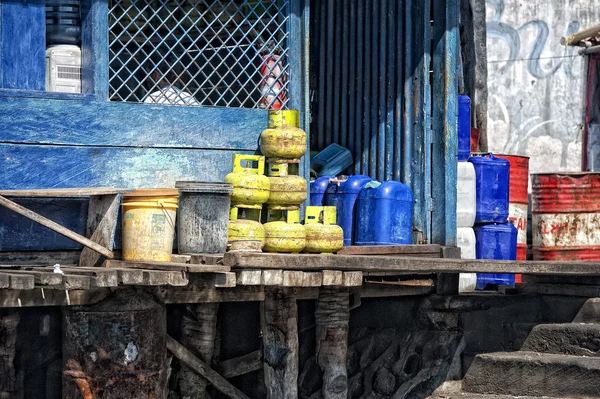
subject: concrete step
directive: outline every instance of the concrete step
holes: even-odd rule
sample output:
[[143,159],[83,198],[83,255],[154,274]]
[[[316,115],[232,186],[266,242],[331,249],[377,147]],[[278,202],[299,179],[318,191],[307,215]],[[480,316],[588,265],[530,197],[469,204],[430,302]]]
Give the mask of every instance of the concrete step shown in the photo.
[[565,324],[546,324],[538,325],[534,327],[521,348],[522,351],[583,356],[600,357],[600,324],[563,323]]
[[548,354],[533,352],[521,351],[517,352],[504,352],[478,355],[471,365],[465,377],[463,387],[464,391],[472,393],[485,394],[525,396],[546,396],[564,398],[593,397],[600,397],[600,358],[557,354]]

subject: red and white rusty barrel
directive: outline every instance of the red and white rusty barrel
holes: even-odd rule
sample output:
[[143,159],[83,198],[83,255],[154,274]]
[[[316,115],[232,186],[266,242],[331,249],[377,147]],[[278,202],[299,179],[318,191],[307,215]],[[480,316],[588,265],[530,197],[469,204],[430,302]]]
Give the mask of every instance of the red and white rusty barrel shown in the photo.
[[563,260],[600,261],[600,173],[586,172],[564,173],[540,174],[532,175],[533,254],[535,260]]
[[526,260],[527,248],[527,222],[529,201],[528,196],[529,172],[529,157],[521,156],[496,154],[496,158],[503,158],[509,161],[510,165],[509,214],[509,221],[513,222],[518,231],[517,248],[517,260]]

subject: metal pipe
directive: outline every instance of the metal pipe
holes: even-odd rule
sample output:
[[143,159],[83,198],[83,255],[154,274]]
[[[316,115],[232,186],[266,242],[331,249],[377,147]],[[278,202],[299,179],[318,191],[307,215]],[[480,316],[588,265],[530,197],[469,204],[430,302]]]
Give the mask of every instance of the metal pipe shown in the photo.
[[575,45],[582,40],[588,38],[597,36],[600,32],[600,24],[592,27],[578,32],[573,34],[574,35],[566,36],[561,38],[561,45]]
[[596,45],[598,46],[594,46],[586,48],[579,49],[578,54],[581,55],[588,55],[593,54],[600,53],[600,45]]

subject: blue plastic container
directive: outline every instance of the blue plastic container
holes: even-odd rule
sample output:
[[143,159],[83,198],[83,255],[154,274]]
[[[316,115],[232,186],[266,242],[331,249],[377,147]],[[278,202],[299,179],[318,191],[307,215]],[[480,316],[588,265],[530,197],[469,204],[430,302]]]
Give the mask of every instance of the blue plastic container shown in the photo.
[[310,206],[325,206],[325,194],[329,184],[330,180],[334,178],[334,176],[322,176],[315,180],[310,182]]
[[311,169],[315,171],[318,176],[325,176],[330,175],[335,176],[341,173],[346,169],[353,165],[353,157],[351,152],[347,149],[337,144],[331,144],[311,159]]
[[476,216],[475,223],[504,223],[508,220],[509,204],[509,176],[510,164],[508,160],[499,158],[495,158],[491,153],[489,157],[483,156],[476,156],[468,159],[474,165],[476,178]]
[[409,186],[395,181],[387,181],[374,188],[369,184],[361,190],[357,202],[356,239],[356,245],[387,245],[412,244],[413,209],[414,205],[414,196]]
[[46,41],[47,45],[57,45],[61,44],[78,45],[81,43],[81,27],[80,4],[79,0],[46,0]]
[[[517,241],[518,229],[511,223],[493,224],[477,226],[474,228],[476,237],[476,255],[477,259],[499,260],[516,260],[517,248]],[[515,274],[477,274],[477,289],[483,289],[486,285],[490,284],[514,286],[515,278]]]
[[470,155],[471,122],[471,101],[469,97],[460,95],[458,97],[458,156],[458,161],[467,161]]
[[363,187],[373,179],[367,176],[361,175],[350,176],[347,180],[340,182],[331,182],[327,189],[325,197],[325,204],[328,206],[336,206],[337,224],[342,227],[344,234],[344,245],[348,246],[353,244],[353,237],[355,214],[355,204],[359,194]]

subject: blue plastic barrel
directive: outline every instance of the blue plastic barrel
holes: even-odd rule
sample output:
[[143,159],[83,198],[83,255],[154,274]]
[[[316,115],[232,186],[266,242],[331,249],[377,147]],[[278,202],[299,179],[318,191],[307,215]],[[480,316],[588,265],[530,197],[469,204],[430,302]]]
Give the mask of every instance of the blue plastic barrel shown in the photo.
[[470,155],[471,120],[471,101],[469,97],[461,95],[459,95],[458,99],[458,161],[467,161]]
[[483,223],[504,223],[508,220],[509,204],[509,186],[510,180],[509,176],[510,164],[508,160],[494,157],[491,153],[489,156],[475,156],[468,159],[474,165],[476,178],[476,224]]
[[342,227],[344,234],[344,245],[348,246],[353,244],[353,237],[355,214],[355,203],[362,188],[373,179],[367,176],[361,175],[349,176],[347,180],[338,182],[333,181],[328,186],[325,197],[325,204],[328,206],[336,206],[337,224]]
[[[474,228],[476,237],[476,255],[477,259],[497,260],[516,260],[517,248],[517,241],[518,229],[511,223],[505,223],[503,224],[492,224],[477,226]],[[505,285],[514,286],[515,278],[515,274],[478,274],[476,289],[483,289],[487,284]]]
[[80,0],[46,0],[46,41],[47,45],[57,45],[61,44],[78,45],[81,43],[81,21]]
[[330,181],[335,176],[322,176],[313,181],[310,182],[310,206],[325,206],[325,194]]
[[357,201],[356,240],[356,245],[387,245],[412,244],[412,235],[414,196],[409,186],[395,181],[386,181],[378,186],[369,184],[361,190]]
[[352,154],[348,149],[337,144],[331,144],[314,157],[311,160],[311,168],[316,172],[318,176],[337,175],[341,173],[353,164],[353,158]]

